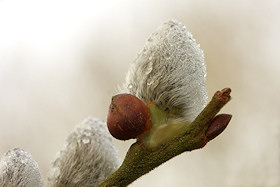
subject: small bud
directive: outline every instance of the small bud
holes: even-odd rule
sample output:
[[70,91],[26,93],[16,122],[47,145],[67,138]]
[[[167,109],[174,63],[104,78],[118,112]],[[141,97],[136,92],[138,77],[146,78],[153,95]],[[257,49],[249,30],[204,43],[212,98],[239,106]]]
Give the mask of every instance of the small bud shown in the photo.
[[232,117],[232,115],[228,114],[219,114],[211,121],[209,126],[205,133],[208,140],[209,141],[213,139],[223,132],[224,129],[226,128]]
[[90,117],[82,122],[83,123],[77,125],[74,131],[68,136],[65,147],[59,152],[58,156],[54,162],[48,178],[48,186],[54,187],[69,186],[96,186],[103,181],[110,175],[120,166],[120,162],[118,157],[117,152],[113,144],[111,135],[109,133],[106,124],[95,118]]
[[38,187],[42,186],[42,183],[41,176],[37,162],[35,162],[32,158],[31,154],[19,148],[15,148],[11,150],[10,150],[4,155],[3,156],[0,161],[0,186],[3,187],[26,187],[24,186],[33,187]]
[[141,100],[134,96],[129,94],[120,94],[113,97],[109,110],[107,120],[107,124],[109,131],[111,135],[118,139],[123,140],[127,140],[133,138],[135,138],[139,136],[150,129],[151,127],[150,115],[148,107],[144,104]]

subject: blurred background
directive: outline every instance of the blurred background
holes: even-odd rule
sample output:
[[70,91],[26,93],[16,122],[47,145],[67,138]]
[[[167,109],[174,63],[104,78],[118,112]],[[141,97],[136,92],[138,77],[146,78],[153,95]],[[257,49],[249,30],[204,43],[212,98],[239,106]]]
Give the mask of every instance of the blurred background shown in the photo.
[[[115,94],[117,86],[124,81],[125,73],[151,33],[164,22],[171,18],[179,19],[192,33],[204,51],[207,65],[207,82],[208,96],[211,98],[215,91],[227,87],[232,88],[232,101],[221,111],[233,114],[233,118],[227,129],[218,137],[202,149],[183,154],[162,165],[133,183],[132,187],[154,186],[169,187],[174,186],[213,187],[221,186],[230,187],[275,187],[280,185],[280,100],[277,95],[280,91],[280,52],[280,0],[238,0],[234,1],[218,0],[160,0],[138,0],[134,1],[124,0],[84,0],[80,1],[52,0],[45,1],[31,0],[0,0],[0,155],[15,147],[20,147],[31,153],[40,166],[41,171],[45,178],[56,153],[62,148],[66,138],[76,125],[89,115],[105,120],[111,96]],[[113,140],[122,160],[132,140],[124,142]]]

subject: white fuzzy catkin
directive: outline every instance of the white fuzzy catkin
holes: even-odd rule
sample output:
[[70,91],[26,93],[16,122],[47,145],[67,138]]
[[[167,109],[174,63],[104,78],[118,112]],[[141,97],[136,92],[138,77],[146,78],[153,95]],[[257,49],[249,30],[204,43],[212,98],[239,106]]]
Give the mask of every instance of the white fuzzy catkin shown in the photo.
[[56,187],[60,185],[71,186],[80,186],[85,187],[89,186],[93,187],[96,186],[107,178],[111,174],[120,166],[120,162],[118,158],[116,150],[113,144],[111,136],[107,128],[106,124],[97,119],[90,117],[82,122],[81,124],[77,125],[74,131],[68,136],[65,148],[59,153],[58,158],[54,161],[53,166],[49,179],[49,186]]
[[127,74],[125,83],[120,90],[122,92],[129,93],[136,96],[146,103],[150,101],[162,110],[167,111],[175,115],[177,119],[190,122],[199,114],[205,105],[207,100],[207,93],[205,85],[206,75],[206,69],[203,52],[200,48],[200,45],[196,43],[192,35],[183,24],[175,20],[170,20],[161,26],[150,36],[145,45],[144,48],[138,55]]
[[38,187],[42,186],[41,174],[40,173],[39,169],[38,164],[34,161],[29,153],[19,148],[15,148],[11,150],[10,150],[4,155],[3,156],[0,161],[0,187]]

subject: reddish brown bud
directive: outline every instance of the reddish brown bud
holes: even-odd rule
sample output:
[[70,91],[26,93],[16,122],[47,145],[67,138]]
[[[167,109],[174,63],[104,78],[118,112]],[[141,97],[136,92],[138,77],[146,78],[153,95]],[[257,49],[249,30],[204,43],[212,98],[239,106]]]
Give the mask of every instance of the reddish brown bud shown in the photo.
[[141,100],[134,96],[129,94],[120,94],[113,97],[111,103],[108,114],[107,119],[107,124],[109,131],[113,137],[122,140],[126,140],[137,137],[147,131],[151,129],[151,122],[149,110],[148,108]]
[[209,141],[213,139],[223,132],[224,129],[226,128],[232,117],[232,115],[228,114],[220,114],[216,116],[215,116],[213,120],[211,121],[209,126],[205,133],[208,140]]

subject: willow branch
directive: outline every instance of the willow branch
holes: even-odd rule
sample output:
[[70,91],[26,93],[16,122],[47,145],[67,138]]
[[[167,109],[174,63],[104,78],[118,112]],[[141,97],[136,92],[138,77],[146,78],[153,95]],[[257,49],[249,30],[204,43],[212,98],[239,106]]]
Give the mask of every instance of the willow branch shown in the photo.
[[98,187],[119,186],[126,186],[134,181],[138,178],[170,159],[186,151],[190,151],[204,147],[208,142],[220,134],[225,128],[231,119],[231,115],[224,114],[216,116],[220,110],[230,99],[230,88],[226,88],[221,91],[217,91],[214,95],[209,103],[204,109],[191,124],[187,125],[185,129],[179,134],[165,143],[158,147],[153,149],[149,149],[142,144],[141,142],[137,142],[132,145],[128,151],[126,156],[120,168],[116,171],[103,182]]

